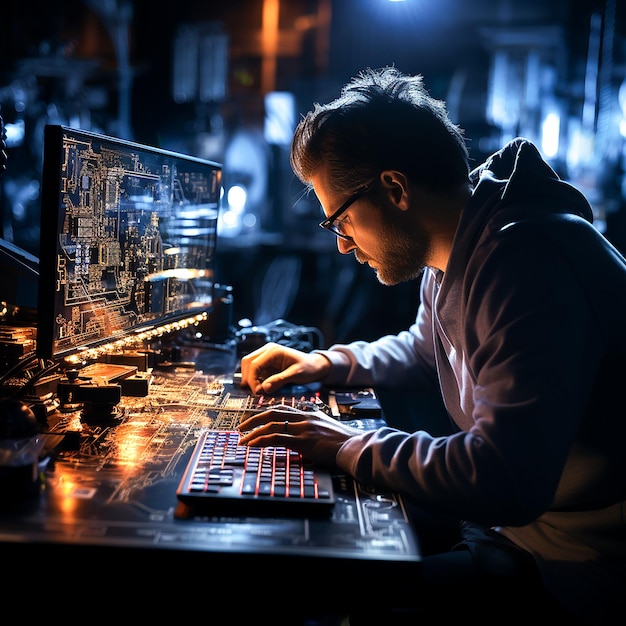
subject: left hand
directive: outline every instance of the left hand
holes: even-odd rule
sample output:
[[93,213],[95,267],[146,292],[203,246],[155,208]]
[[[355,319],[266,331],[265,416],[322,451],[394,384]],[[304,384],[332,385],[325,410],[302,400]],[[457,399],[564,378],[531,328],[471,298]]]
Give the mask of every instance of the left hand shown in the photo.
[[285,405],[278,405],[269,410],[251,415],[239,423],[240,437],[240,444],[261,447],[280,446],[289,448],[299,452],[308,460],[331,467],[336,467],[336,456],[339,449],[347,439],[361,432],[357,429],[349,426],[331,417],[319,410],[305,411]]

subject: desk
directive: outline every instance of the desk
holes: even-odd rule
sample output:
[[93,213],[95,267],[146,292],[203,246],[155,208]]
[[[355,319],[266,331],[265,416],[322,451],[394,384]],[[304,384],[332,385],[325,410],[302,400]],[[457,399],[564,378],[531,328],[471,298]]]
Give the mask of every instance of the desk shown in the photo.
[[0,546],[4,561],[31,565],[33,577],[45,567],[55,595],[70,587],[76,596],[103,589],[137,599],[139,581],[151,580],[156,600],[161,590],[173,599],[179,593],[188,598],[196,576],[201,575],[203,594],[217,593],[221,601],[242,603],[242,588],[246,588],[251,598],[270,598],[276,595],[278,572],[284,572],[282,585],[307,591],[304,597],[318,610],[348,610],[352,604],[367,602],[367,588],[375,585],[377,594],[394,596],[412,589],[420,568],[420,549],[402,500],[394,494],[378,492],[339,474],[334,479],[337,501],[330,519],[180,517],[175,491],[201,428],[227,426],[237,413],[231,406],[242,392],[232,385],[232,376],[212,373],[206,369],[175,367],[155,374],[147,397],[123,397],[115,424],[82,425],[80,411],[64,413],[50,430],[71,433],[78,444],[59,454],[44,470],[40,493],[4,506],[0,514]]

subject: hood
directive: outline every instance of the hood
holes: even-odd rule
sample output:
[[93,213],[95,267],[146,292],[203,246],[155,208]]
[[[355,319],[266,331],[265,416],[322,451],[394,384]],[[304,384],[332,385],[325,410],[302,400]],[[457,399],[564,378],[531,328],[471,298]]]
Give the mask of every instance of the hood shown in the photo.
[[498,200],[508,207],[523,201],[525,214],[518,217],[533,217],[549,213],[572,214],[593,222],[593,211],[583,194],[570,184],[560,178],[541,156],[534,144],[523,138],[516,138],[490,157],[470,174],[471,181],[474,186],[474,199],[481,204],[490,198],[489,205]]
[[533,219],[538,220],[558,215],[573,216],[593,223],[593,213],[590,205],[582,193],[570,184],[560,179],[551,167],[544,161],[536,147],[530,142],[522,138],[516,138],[490,157],[469,175],[474,188],[472,196],[462,211],[445,275],[441,278],[443,295],[447,293],[457,279],[464,275],[470,259],[475,252],[480,240],[484,241],[497,234],[505,224]]

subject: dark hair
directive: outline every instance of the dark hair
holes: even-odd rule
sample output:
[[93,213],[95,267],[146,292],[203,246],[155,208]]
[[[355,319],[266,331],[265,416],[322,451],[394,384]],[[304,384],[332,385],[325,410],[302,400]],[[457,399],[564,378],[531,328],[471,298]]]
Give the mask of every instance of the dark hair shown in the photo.
[[338,98],[325,105],[315,103],[312,110],[305,115],[296,127],[291,145],[290,158],[292,169],[301,182],[310,187],[311,177],[323,163],[329,165],[331,182],[336,191],[350,192],[376,179],[382,170],[395,169],[406,174],[412,182],[435,192],[446,193],[467,182],[469,173],[469,157],[462,130],[450,120],[444,102],[431,97],[425,87],[421,75],[408,76],[391,66],[375,70],[367,68],[343,87]]

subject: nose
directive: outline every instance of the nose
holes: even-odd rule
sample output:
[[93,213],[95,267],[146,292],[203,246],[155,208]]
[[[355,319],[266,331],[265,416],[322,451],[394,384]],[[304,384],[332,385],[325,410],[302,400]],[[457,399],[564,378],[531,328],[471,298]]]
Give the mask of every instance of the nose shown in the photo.
[[337,243],[338,251],[342,254],[347,254],[351,252],[351,251],[357,247],[352,239],[348,240],[344,239],[340,237],[337,237]]

